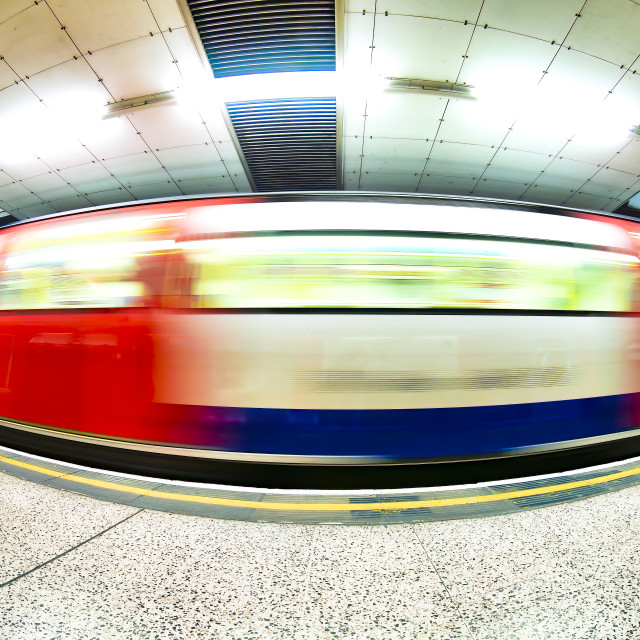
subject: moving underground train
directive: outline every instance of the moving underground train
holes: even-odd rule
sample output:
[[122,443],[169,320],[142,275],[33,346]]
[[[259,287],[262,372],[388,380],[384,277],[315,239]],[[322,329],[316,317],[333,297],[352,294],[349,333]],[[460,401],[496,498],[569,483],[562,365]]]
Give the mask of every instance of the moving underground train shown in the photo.
[[[55,216],[9,227],[0,231],[0,443],[82,461],[95,461],[103,452],[123,470],[149,470],[185,478],[228,479],[219,469],[234,463],[328,466],[396,465],[486,460],[603,445],[640,442],[640,322],[637,289],[639,263],[633,238],[618,225],[557,209],[454,198],[340,194],[277,194],[152,202]],[[178,473],[173,459],[184,463]]]

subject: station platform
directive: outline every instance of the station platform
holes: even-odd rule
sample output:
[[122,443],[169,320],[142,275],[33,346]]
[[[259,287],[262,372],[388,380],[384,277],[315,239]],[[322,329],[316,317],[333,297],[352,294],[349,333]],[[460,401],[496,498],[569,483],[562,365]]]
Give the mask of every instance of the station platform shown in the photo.
[[560,475],[462,487],[372,492],[262,491],[180,483],[101,472],[0,448],[0,636],[2,640],[194,638],[364,638],[565,639],[622,640],[640,637],[640,568],[635,560],[640,551],[640,459]]

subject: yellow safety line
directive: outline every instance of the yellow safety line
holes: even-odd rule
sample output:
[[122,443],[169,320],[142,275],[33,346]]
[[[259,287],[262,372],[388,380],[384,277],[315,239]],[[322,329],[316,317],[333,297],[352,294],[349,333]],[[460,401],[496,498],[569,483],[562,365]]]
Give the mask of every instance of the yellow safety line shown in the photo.
[[361,511],[366,510],[387,511],[454,506],[492,502],[565,491],[588,486],[592,486],[640,474],[640,467],[593,478],[566,483],[493,494],[462,497],[411,501],[352,503],[297,503],[244,500],[184,494],[147,489],[68,474],[12,459],[0,456],[1,462],[82,484],[152,497],[178,501],[234,507],[284,511]]

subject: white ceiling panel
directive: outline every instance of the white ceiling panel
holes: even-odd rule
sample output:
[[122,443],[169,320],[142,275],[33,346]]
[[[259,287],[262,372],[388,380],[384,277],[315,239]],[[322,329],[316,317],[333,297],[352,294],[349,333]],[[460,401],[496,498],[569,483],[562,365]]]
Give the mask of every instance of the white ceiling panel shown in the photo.
[[161,30],[165,31],[170,28],[175,29],[182,27],[185,23],[178,4],[173,2],[167,2],[167,0],[146,0],[155,20],[159,26]]
[[343,172],[348,173],[354,171],[359,172],[361,167],[362,139],[361,137],[345,137],[343,140]]
[[553,61],[545,78],[544,82],[554,82],[556,87],[561,91],[564,85],[567,94],[562,96],[563,101],[575,95],[575,99],[585,103],[593,93],[594,98],[600,100],[604,99],[612,88],[625,72],[619,66],[572,49],[570,50],[563,48]]
[[362,13],[363,11],[368,12],[374,12],[377,0],[345,0],[345,13]]
[[[365,93],[359,94],[345,94],[342,104],[343,110],[343,132],[345,136],[359,136],[363,135],[366,119],[365,115],[368,111],[369,102]],[[378,96],[371,98],[372,106],[378,98]]]
[[62,177],[52,172],[26,179],[21,182],[28,190],[34,192],[45,200],[50,200],[59,198],[63,196],[67,196],[71,193],[75,194],[78,192],[71,188]]
[[607,166],[621,171],[625,171],[629,173],[633,173],[640,174],[640,138],[634,138],[626,145],[608,162]]
[[607,206],[610,201],[610,198],[583,193],[576,193],[571,195],[571,197],[566,200],[565,205],[569,207],[584,208],[588,209],[603,210]]
[[48,145],[43,149],[39,151],[39,158],[50,167],[57,170],[76,165],[92,162],[94,158],[88,150],[79,142],[70,137],[64,140],[64,146]]
[[481,179],[471,193],[475,196],[492,198],[517,199],[527,187],[523,183],[518,183],[487,179]]
[[177,66],[183,78],[187,81],[195,82],[199,81],[203,78],[207,78],[212,83],[213,76],[209,68],[205,68],[197,50],[186,27],[177,27],[174,25],[171,31],[167,31],[163,36],[166,41],[173,58],[177,61]]
[[426,172],[420,181],[418,188],[418,192],[423,193],[451,194],[454,195],[468,195],[475,185],[476,181],[472,179],[430,175]]
[[97,163],[91,163],[80,165],[67,168],[60,171],[60,176],[83,193],[87,193],[112,189],[116,189],[121,186],[110,174],[104,167]]
[[[433,80],[452,81],[457,77],[472,31],[471,25],[424,18],[379,14],[376,20],[373,63],[375,68],[385,75],[399,77],[424,78]],[[400,32],[402,37],[397,37]]]
[[520,199],[526,202],[536,202],[560,205],[571,195],[571,191],[563,188],[557,188],[549,186],[544,186],[535,184],[523,192]]
[[452,161],[438,160],[430,158],[425,167],[425,172],[434,175],[446,177],[477,179],[482,172],[482,166],[478,164]]
[[186,179],[181,179],[178,183],[182,191],[187,195],[224,193],[231,193],[237,190],[229,177],[208,177],[210,178]]
[[0,171],[0,186],[2,186],[15,182],[15,179],[14,179],[3,171],[1,169]]
[[185,147],[160,150],[156,154],[159,160],[166,168],[174,179],[181,179],[212,177],[219,176],[228,173],[213,145],[201,145],[197,147]]
[[513,121],[512,117],[504,117],[504,114],[497,113],[490,105],[475,102],[459,100],[451,100],[444,115],[444,120],[437,134],[437,139],[447,142],[452,142],[491,147],[500,145],[509,128]]
[[361,174],[360,187],[361,190],[370,191],[377,191],[415,192],[420,177],[412,174],[394,174],[369,172]]
[[207,132],[199,118],[194,114],[177,106],[160,106],[133,113],[129,117],[136,129],[141,132],[143,140],[153,149],[159,149],[178,146],[197,145],[203,144],[209,140]]
[[14,209],[36,204],[42,203],[42,199],[31,193],[24,185],[17,183],[14,183],[0,187],[0,206],[7,211]]
[[628,66],[633,62],[638,54],[638,24],[640,20],[640,6],[634,2],[626,0],[589,0],[585,5],[576,24],[570,33],[565,44],[571,47],[591,54],[612,62],[618,66],[623,65]]
[[216,141],[216,150],[219,154],[221,158],[224,162],[231,162],[235,164],[240,164],[240,159],[234,143],[230,141],[224,141],[219,142]]
[[93,53],[87,60],[103,80],[105,87],[116,101],[174,89],[180,86],[180,76],[163,38],[159,35],[149,36],[124,43]]
[[504,95],[512,96],[514,92],[521,92],[534,87],[557,52],[557,48],[546,42],[521,36],[517,34],[491,29],[476,28],[475,32],[469,48],[468,57],[465,61],[459,81],[468,83],[476,87],[476,93],[485,100],[494,98],[499,103]]
[[33,156],[32,158],[3,158],[0,162],[0,168],[15,181],[24,179],[29,177],[46,173],[51,169],[48,166]]
[[60,212],[89,207],[93,204],[84,196],[77,195],[69,197],[51,200],[50,204],[56,211]]
[[146,36],[151,32],[157,32],[158,28],[146,2],[142,1],[136,2],[129,0],[84,0],[80,2],[70,2],[66,0],[47,0],[53,11],[83,53],[92,52],[130,40]]
[[571,134],[558,133],[541,128],[532,128],[521,122],[517,122],[512,130],[503,142],[503,146],[509,147],[507,148],[539,154],[545,154],[549,156],[549,160],[561,151],[566,144]]
[[0,61],[0,90],[1,90],[16,83],[20,79],[10,67],[5,60],[2,61]]
[[[367,109],[366,130],[366,136],[382,136],[396,138],[421,139],[433,139],[437,130],[438,122],[442,115],[447,102],[446,98],[441,98],[430,95],[409,94],[396,92],[384,92],[375,98],[369,100]],[[360,130],[354,133],[359,133],[363,130],[360,124]]]
[[5,22],[0,23],[0,43],[2,43],[2,54],[10,66],[22,77],[27,77],[72,58],[79,53],[60,26],[46,2],[32,3],[28,9],[17,14]]
[[148,199],[159,198],[183,195],[183,192],[172,182],[164,182],[132,186],[130,189],[131,191],[137,199]]
[[622,146],[619,140],[608,141],[605,139],[599,139],[590,137],[588,132],[586,133],[574,136],[562,151],[560,156],[599,165],[604,165],[609,163],[617,154],[617,152]]
[[121,187],[120,188],[90,193],[85,196],[96,206],[131,201],[131,195]]
[[127,187],[140,184],[161,183],[169,178],[167,174],[153,154],[148,153],[134,155],[110,159],[104,161],[105,168],[109,171]]
[[[453,3],[449,0],[378,0],[377,5],[378,14],[387,11],[391,14],[411,16],[419,16],[461,22],[467,21],[474,24],[482,5],[482,0],[457,0]],[[356,6],[352,2],[351,7]]]
[[101,160],[114,157],[125,156],[144,152],[148,147],[137,133],[135,128],[126,117],[117,117],[101,121],[90,128],[83,131],[80,137],[82,142],[95,157]]
[[47,106],[69,114],[81,116],[83,110],[92,104],[97,107],[106,105],[110,97],[91,68],[83,58],[78,57],[36,74],[28,80],[27,84]]
[[[16,216],[21,219],[44,216],[50,214],[55,213],[58,211],[48,203],[42,203],[21,208],[19,211],[20,216]],[[12,214],[15,216],[16,214]]]
[[604,103],[605,113],[610,112],[612,116],[622,120],[621,124],[629,127],[637,125],[640,121],[640,73],[634,73],[628,70],[625,75],[613,89],[612,94],[607,97]]
[[[363,14],[361,10],[356,13],[349,13],[345,15],[344,26],[344,53],[343,57],[344,71],[356,82],[360,79],[358,75],[369,71],[372,52],[371,48],[373,35],[374,15],[370,12]],[[346,88],[353,89],[350,81]]]
[[0,23],[2,23],[21,12],[30,7],[34,4],[33,0],[3,0],[0,4]]
[[524,188],[535,181],[539,174],[539,171],[528,170],[515,166],[495,166],[492,164],[482,173],[482,179],[493,181],[498,181],[519,184]]
[[605,167],[599,170],[594,176],[590,178],[589,186],[583,190],[590,191],[592,186],[597,185],[598,187],[607,189],[611,196],[615,197],[621,192],[625,190],[637,182],[638,178],[637,174],[632,174],[614,169]]
[[430,145],[422,140],[411,140],[384,138],[366,138],[364,147],[363,171],[386,173],[413,173],[422,171]]
[[[491,166],[488,168],[486,177],[496,179],[494,175],[496,171],[504,171],[504,175],[506,179],[511,179],[506,176],[513,176],[536,175],[547,167],[550,161],[548,154],[533,153],[509,148],[500,148],[491,161]],[[530,180],[518,178],[513,181],[526,182],[530,182]]]
[[554,159],[546,171],[536,179],[536,184],[540,186],[546,186],[568,190],[576,190],[597,171],[597,167],[594,165],[569,159],[564,157]]
[[447,163],[454,165],[457,163],[470,164],[477,166],[486,165],[495,153],[495,149],[489,146],[485,146],[459,143],[437,142],[432,149],[429,160],[430,162]]
[[433,147],[427,166],[427,172],[445,176],[471,178],[477,179],[496,150],[483,146],[448,143],[435,143]]
[[479,24],[487,24],[491,27],[546,40],[560,42],[564,39],[575,20],[575,15],[580,9],[585,0],[565,0],[561,3],[556,0],[536,0],[536,2],[513,2],[513,0],[485,0],[479,20]]

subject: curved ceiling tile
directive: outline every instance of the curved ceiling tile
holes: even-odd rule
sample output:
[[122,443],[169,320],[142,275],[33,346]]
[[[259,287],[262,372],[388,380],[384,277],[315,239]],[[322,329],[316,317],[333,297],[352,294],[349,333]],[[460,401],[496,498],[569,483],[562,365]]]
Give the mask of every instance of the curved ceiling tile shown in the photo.
[[514,2],[510,0],[485,0],[479,20],[479,24],[520,34],[549,41],[562,42],[576,19],[576,14],[584,4],[584,0],[565,0],[561,2],[554,0],[536,0],[536,2]]
[[5,88],[17,83],[20,79],[18,75],[12,70],[5,60],[0,60],[0,90],[5,89]]
[[482,5],[482,0],[457,0],[453,3],[449,0],[378,0],[377,5],[378,14],[387,12],[390,14],[426,17],[461,22],[467,21],[474,24]]
[[638,46],[638,23],[640,19],[640,7],[637,3],[626,0],[590,0],[585,5],[584,9],[567,39],[566,45],[611,62],[616,65],[628,66],[634,61],[640,52]]
[[105,87],[116,101],[175,89],[180,86],[180,77],[163,37],[157,35],[152,37],[148,36],[127,42],[93,53],[87,59],[103,81]]
[[374,70],[386,76],[430,79],[440,81],[454,81],[458,75],[472,32],[472,26],[453,22],[383,14],[376,17],[373,62]]
[[46,0],[52,10],[82,53],[92,52],[144,36],[148,36],[150,32],[158,32],[158,27],[146,2],[126,0],[84,0],[80,2],[70,2],[66,0]]
[[156,155],[160,161],[174,179],[183,181],[193,179],[211,178],[215,177],[220,178],[227,173],[225,166],[212,144],[166,149],[158,151]]
[[45,2],[34,3],[26,10],[18,13],[6,21],[0,24],[0,53],[20,77],[24,78],[73,58],[78,52],[66,34]]
[[165,0],[146,0],[153,16],[155,21],[161,30],[165,31],[169,29],[174,30],[185,26],[185,21],[179,6],[177,3],[169,2]]
[[209,141],[207,131],[200,120],[176,104],[133,112],[129,117],[134,126],[142,135],[143,140],[154,150],[172,147],[180,147],[204,144]]

